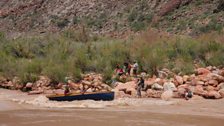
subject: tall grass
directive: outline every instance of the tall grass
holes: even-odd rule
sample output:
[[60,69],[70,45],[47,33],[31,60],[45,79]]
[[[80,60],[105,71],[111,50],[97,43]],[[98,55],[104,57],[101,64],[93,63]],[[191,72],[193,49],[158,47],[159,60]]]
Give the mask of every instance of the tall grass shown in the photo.
[[[91,36],[84,32],[80,32],[70,30],[60,34],[48,35],[46,37],[20,38],[14,40],[6,39],[4,35],[0,35],[0,75],[4,76],[10,79],[16,76],[19,77],[22,83],[33,82],[37,80],[38,76],[43,75],[47,76],[52,79],[52,83],[64,82],[64,77],[72,77],[74,80],[79,81],[81,77],[81,73],[92,72],[103,73],[105,82],[109,82],[114,69],[117,64],[121,65],[126,61],[132,62],[132,61],[137,60],[140,66],[140,71],[146,71],[152,75],[156,75],[158,70],[165,67],[170,69],[179,74],[189,74],[193,72],[195,62],[203,66],[212,65],[219,66],[223,66],[224,60],[224,43],[222,35],[215,34],[215,37],[201,36],[198,38],[191,38],[180,36],[170,36],[152,31],[148,31],[141,35],[133,37],[134,39],[125,40],[111,39],[112,38],[94,39]],[[88,36],[88,39],[77,39],[77,36]]]

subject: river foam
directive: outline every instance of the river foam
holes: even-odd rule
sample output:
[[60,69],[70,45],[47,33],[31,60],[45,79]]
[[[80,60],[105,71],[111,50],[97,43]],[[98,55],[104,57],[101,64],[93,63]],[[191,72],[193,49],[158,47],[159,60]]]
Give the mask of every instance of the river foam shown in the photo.
[[17,91],[12,91],[0,89],[0,100],[4,100],[11,101],[17,104],[24,105],[26,104],[31,105],[36,107],[53,108],[98,108],[115,107],[119,107],[138,106],[159,105],[168,105],[175,104],[175,101],[164,101],[160,99],[155,99],[143,98],[137,99],[139,98],[118,98],[112,101],[95,101],[91,100],[75,101],[67,102],[65,101],[61,102],[55,101],[51,101],[44,95],[28,95],[25,93],[24,93]]
[[55,101],[51,101],[46,97],[43,95],[41,95],[31,100],[17,99],[13,99],[11,100],[20,104],[29,104],[42,107],[55,108],[97,108],[116,107],[120,107],[131,106],[135,106],[154,105],[169,105],[175,103],[172,101],[166,101],[155,99],[142,99],[126,98],[122,98],[116,99],[112,101],[97,101],[89,100],[77,101],[67,102],[65,101],[61,102]]

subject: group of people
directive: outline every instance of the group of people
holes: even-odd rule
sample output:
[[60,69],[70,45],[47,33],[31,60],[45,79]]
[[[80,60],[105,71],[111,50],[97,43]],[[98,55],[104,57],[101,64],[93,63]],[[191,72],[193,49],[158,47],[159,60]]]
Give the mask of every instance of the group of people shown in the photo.
[[[119,77],[123,75],[130,76],[132,76],[137,77],[139,70],[139,66],[137,62],[138,61],[134,61],[132,65],[130,62],[124,62],[124,63],[122,68],[118,63],[116,67],[116,68],[114,72],[115,72],[116,77]],[[141,92],[144,88],[145,84],[144,85],[145,81],[143,76],[141,76],[141,77],[137,79],[136,90],[137,88],[137,96],[140,97],[141,97]]]
[[115,70],[115,74],[118,76],[127,75],[132,75],[136,76],[138,71],[139,67],[138,63],[135,61],[134,60],[134,64],[132,64],[129,62],[124,62],[123,67],[121,67],[118,63]]
[[[130,62],[125,62],[122,68],[118,63],[117,65],[115,70],[114,70],[116,78],[117,77],[119,77],[124,75],[129,76],[137,77],[136,85],[137,95],[138,97],[142,97],[141,92],[143,90],[145,90],[145,80],[143,75],[139,76],[139,77],[137,76],[139,71],[139,66],[137,62],[135,61],[134,60],[133,64],[129,63]],[[184,95],[185,99],[188,100],[193,97],[193,94],[191,90],[187,88]],[[66,85],[65,86],[64,94],[67,95],[71,92],[70,91],[68,83],[68,78],[65,78]]]

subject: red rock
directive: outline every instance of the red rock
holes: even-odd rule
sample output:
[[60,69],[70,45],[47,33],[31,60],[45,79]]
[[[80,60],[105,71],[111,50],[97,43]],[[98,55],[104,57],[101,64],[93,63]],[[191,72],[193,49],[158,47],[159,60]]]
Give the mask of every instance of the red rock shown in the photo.
[[150,89],[149,88],[146,92],[148,97],[153,98],[161,98],[161,96],[163,92],[164,91],[158,91]]
[[163,16],[171,12],[177,8],[181,5],[181,0],[170,0],[170,1],[166,3],[166,4],[162,6],[160,11],[159,14],[161,16]]
[[42,93],[47,94],[53,94],[53,90],[44,90],[44,92]]
[[208,85],[206,88],[207,91],[212,91],[216,89],[212,86]]
[[184,75],[183,78],[184,83],[185,82],[189,81],[190,77],[188,75]]
[[218,91],[219,93],[222,97],[223,99],[224,97],[224,89],[221,89]]
[[215,91],[209,91],[206,95],[207,98],[213,98],[218,99],[222,98],[222,97],[219,92]]
[[224,82],[221,83],[217,86],[218,90],[223,89],[224,89]]
[[174,77],[176,81],[177,81],[179,85],[182,85],[184,81],[182,77],[180,76],[176,76]]
[[184,96],[186,91],[186,88],[178,88],[177,91],[180,96]]
[[117,90],[130,90],[135,89],[136,85],[136,82],[134,81],[129,81],[131,82],[123,83],[118,83],[116,87],[114,88]]
[[184,85],[179,85],[178,88],[185,88],[185,89],[189,87],[189,85],[187,84],[182,84]]
[[205,68],[198,68],[197,70],[196,68],[196,73],[200,75],[212,73],[207,69]]
[[202,81],[196,81],[196,85],[204,85],[206,84]]
[[218,85],[218,81],[216,80],[209,80],[208,83],[210,85],[217,86]]
[[174,83],[170,82],[166,82],[163,86],[163,87],[165,91],[169,90],[176,91],[177,89]]
[[199,85],[195,86],[195,87],[193,91],[194,94],[198,95],[202,95],[202,96],[206,95],[207,91],[204,90],[202,86],[203,85]]
[[213,80],[217,80],[219,82],[224,82],[224,77],[220,75],[212,73],[211,73],[207,75],[207,79],[208,77],[210,81],[212,79]]

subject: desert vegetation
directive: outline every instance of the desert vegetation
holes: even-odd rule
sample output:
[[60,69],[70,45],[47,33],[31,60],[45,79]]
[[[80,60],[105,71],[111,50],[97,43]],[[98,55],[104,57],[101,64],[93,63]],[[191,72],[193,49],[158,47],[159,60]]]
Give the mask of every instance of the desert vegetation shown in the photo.
[[[162,34],[158,34],[157,32],[151,30],[146,32],[139,36],[130,37],[129,39],[123,40],[92,36],[85,32],[81,31],[79,32],[71,30],[67,30],[59,34],[52,34],[42,37],[34,37],[18,38],[13,40],[5,38],[2,32],[0,36],[0,74],[10,80],[17,76],[20,79],[22,83],[35,82],[40,75],[48,76],[52,81],[52,83],[64,82],[64,78],[67,76],[74,78],[77,82],[81,77],[81,73],[86,73],[91,72],[102,73],[104,76],[104,81],[109,82],[114,69],[117,64],[122,64],[126,61],[131,62],[135,60],[139,61],[141,71],[146,71],[152,75],[156,75],[158,70],[163,68],[167,68],[178,74],[188,74],[193,73],[194,67],[199,66],[206,66],[210,65],[215,66],[223,66],[224,60],[224,39],[222,35],[223,34],[211,33],[196,38],[192,38],[183,36],[174,36]],[[84,40],[83,38],[89,38]]]

